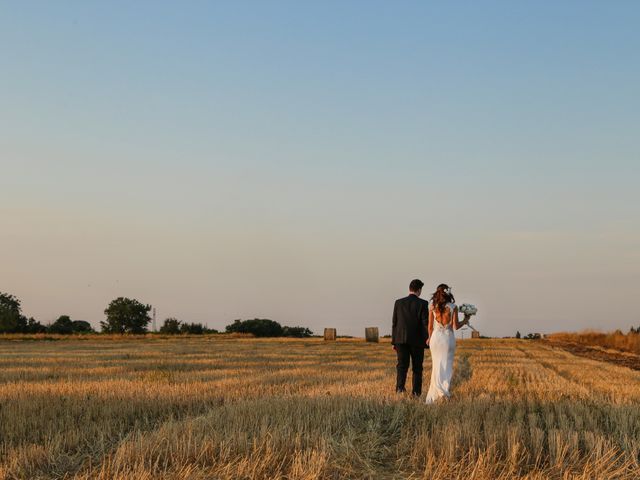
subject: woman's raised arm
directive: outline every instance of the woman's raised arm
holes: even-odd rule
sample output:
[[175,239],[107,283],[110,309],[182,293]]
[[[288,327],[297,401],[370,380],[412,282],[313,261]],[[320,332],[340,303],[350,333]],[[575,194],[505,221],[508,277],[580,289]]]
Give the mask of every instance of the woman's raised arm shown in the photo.
[[458,312],[458,307],[456,306],[453,311],[453,326],[455,330],[457,330],[462,327],[468,324],[469,322],[469,318],[466,314],[465,317],[462,321],[459,321]]

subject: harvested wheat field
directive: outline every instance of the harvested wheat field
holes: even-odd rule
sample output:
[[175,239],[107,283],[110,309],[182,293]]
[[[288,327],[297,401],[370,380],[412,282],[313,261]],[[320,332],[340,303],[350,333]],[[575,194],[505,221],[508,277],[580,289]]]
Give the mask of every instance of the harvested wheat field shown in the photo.
[[[357,341],[227,339],[220,336],[165,338],[153,335],[141,338],[87,337],[49,341],[6,336],[0,340],[0,479],[72,478],[85,479],[261,479],[406,478],[445,479],[640,478],[640,371],[573,355],[540,342],[511,340],[466,340],[458,343],[453,400],[433,407],[394,394],[395,356],[388,343],[373,344]],[[430,366],[428,354],[425,363],[426,383]]]

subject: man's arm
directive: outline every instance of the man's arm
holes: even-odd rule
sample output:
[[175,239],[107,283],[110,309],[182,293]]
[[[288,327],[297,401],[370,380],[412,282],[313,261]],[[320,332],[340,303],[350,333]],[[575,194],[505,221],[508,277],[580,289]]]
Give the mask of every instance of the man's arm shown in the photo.
[[429,308],[428,325],[428,339],[426,340],[429,340],[432,334],[433,330],[434,315],[432,310],[430,309]]
[[427,344],[431,334],[430,310],[428,302],[425,302],[424,308],[422,312],[421,325],[426,336]]
[[392,345],[395,345],[396,337],[397,317],[397,302],[398,304],[397,300],[394,304],[394,308],[392,318]]

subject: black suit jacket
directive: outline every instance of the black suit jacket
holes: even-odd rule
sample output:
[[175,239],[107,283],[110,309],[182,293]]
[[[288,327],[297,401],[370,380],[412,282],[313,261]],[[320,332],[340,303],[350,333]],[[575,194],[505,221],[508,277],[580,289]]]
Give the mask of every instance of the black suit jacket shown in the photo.
[[407,297],[399,299],[395,301],[392,323],[392,344],[407,344],[417,346],[424,346],[428,337],[427,323],[428,319],[429,305],[427,301],[421,299],[415,295],[411,294]]

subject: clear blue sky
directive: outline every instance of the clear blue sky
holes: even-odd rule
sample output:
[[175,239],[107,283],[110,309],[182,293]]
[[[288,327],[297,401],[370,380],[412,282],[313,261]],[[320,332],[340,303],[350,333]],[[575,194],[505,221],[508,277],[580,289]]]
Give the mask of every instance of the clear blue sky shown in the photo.
[[362,334],[364,326],[377,325],[388,332],[393,299],[404,295],[411,278],[422,277],[430,291],[441,281],[452,285],[459,301],[475,302],[481,310],[475,325],[490,335],[640,325],[629,304],[640,294],[640,5],[639,1],[351,2],[16,2],[1,1],[0,16],[0,289],[21,297],[25,313],[47,323],[63,313],[98,324],[107,303],[117,295],[132,296],[157,307],[160,320],[170,315],[220,328],[235,318],[266,317],[319,330],[336,325],[341,333]]

